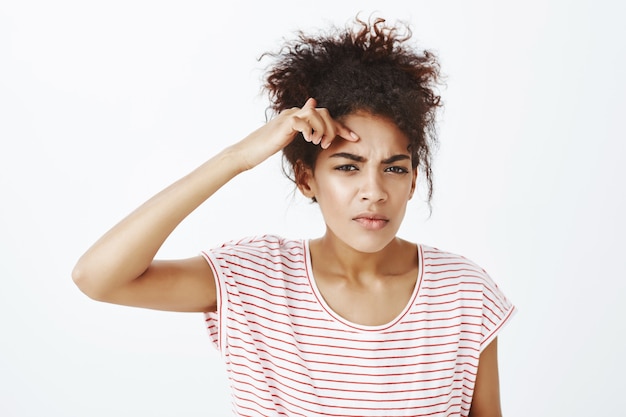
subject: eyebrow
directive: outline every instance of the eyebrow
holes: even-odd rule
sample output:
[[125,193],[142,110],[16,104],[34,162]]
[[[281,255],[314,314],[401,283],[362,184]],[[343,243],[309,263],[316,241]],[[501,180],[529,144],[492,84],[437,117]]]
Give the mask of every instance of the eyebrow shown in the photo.
[[[367,160],[364,157],[346,152],[340,152],[329,156],[329,158],[343,158],[355,161],[356,162],[364,162]],[[405,160],[410,160],[410,156],[406,154],[397,154],[385,159],[380,162],[383,164],[389,164],[400,161]]]

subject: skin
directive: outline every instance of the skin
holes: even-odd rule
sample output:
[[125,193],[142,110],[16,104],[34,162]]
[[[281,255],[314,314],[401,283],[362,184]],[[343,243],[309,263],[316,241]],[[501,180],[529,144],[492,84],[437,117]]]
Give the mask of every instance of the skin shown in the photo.
[[478,371],[475,383],[474,392],[469,417],[502,417],[500,401],[498,364],[497,353],[497,337],[484,349],[480,355]]
[[[418,270],[416,245],[397,238],[396,234],[404,217],[407,204],[414,193],[417,171],[412,169],[408,138],[389,120],[366,113],[357,113],[346,117],[341,121],[361,138],[356,142],[336,140],[318,156],[314,169],[308,168],[296,173],[301,193],[310,198],[315,197],[327,226],[325,236],[310,243],[314,277],[320,291],[331,308],[349,321],[366,325],[381,325],[393,320],[406,306],[415,284]],[[321,258],[325,262],[315,262]]]
[[[417,172],[411,168],[408,140],[398,128],[387,119],[360,112],[346,116],[340,121],[334,120],[325,108],[317,108],[315,99],[309,99],[302,108],[288,109],[237,143],[227,148],[143,204],[107,232],[80,257],[72,273],[73,280],[86,295],[99,301],[162,310],[196,312],[214,311],[216,307],[216,287],[212,271],[203,257],[163,261],[154,259],[160,247],[182,220],[235,176],[254,167],[285,147],[300,131],[306,140],[323,147],[314,167],[296,166],[297,186],[306,197],[316,197],[328,228],[324,236],[311,242],[310,249],[316,283],[327,302],[336,313],[353,322],[368,325],[384,324],[396,317],[408,302],[418,274],[416,245],[396,237],[408,203],[414,192]],[[481,354],[471,410],[471,417],[500,417],[497,347],[494,340]]]

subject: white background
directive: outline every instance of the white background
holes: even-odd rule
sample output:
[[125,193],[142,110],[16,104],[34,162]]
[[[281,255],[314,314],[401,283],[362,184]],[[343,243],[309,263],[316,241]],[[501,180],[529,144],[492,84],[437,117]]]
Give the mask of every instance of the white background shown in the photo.
[[[422,197],[412,200],[401,236],[467,255],[487,269],[520,311],[500,335],[502,409],[508,417],[623,415],[626,296],[624,243],[626,203],[625,188],[626,33],[621,2],[597,1],[454,2],[442,1],[263,1],[210,3],[205,1],[12,1],[0,3],[0,416],[221,416],[229,413],[229,401],[221,359],[210,344],[201,315],[157,312],[97,303],[86,298],[71,282],[70,272],[79,255],[106,230],[144,200],[265,121],[266,98],[259,94],[263,64],[255,60],[262,52],[274,49],[295,30],[346,24],[359,11],[411,22],[417,42],[438,54],[446,77],[440,126],[441,146],[435,158],[435,198],[430,219]],[[294,237],[316,237],[324,228],[316,208],[292,193],[291,184],[281,176],[278,157],[239,177],[186,220],[161,250],[161,257],[185,257],[229,239],[268,232]]]

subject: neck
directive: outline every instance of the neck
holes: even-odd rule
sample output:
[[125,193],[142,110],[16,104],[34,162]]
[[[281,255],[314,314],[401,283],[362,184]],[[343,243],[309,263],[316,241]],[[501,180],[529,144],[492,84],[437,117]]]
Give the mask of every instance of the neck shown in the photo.
[[385,276],[402,274],[417,263],[415,246],[397,237],[390,241],[382,250],[372,253],[361,252],[353,248],[334,235],[331,231],[327,231],[323,237],[312,241],[310,246],[312,259],[317,268],[333,276],[340,276],[351,281],[359,281],[375,279]]

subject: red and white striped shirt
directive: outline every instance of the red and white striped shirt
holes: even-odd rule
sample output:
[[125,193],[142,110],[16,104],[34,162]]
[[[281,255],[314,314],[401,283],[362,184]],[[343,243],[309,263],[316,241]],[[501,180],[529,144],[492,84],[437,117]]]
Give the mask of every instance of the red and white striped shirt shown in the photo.
[[312,274],[308,242],[268,235],[229,243],[203,253],[215,273],[218,292],[217,312],[205,313],[211,339],[224,357],[231,386],[233,409],[236,416],[360,416],[466,416],[469,412],[480,352],[488,345],[511,316],[514,308],[483,269],[465,258],[418,244],[419,274],[412,297],[404,310],[390,323],[379,326],[367,326],[351,323],[333,312],[321,297]]

